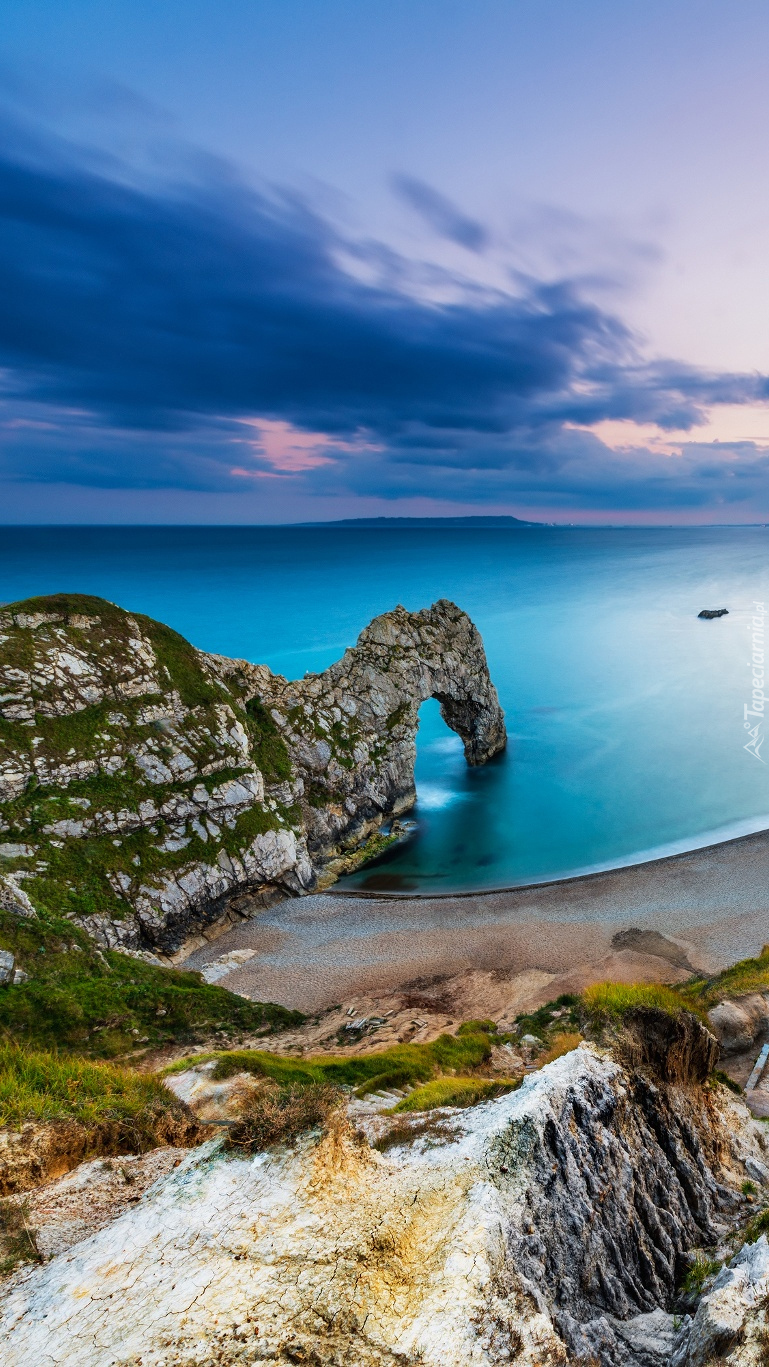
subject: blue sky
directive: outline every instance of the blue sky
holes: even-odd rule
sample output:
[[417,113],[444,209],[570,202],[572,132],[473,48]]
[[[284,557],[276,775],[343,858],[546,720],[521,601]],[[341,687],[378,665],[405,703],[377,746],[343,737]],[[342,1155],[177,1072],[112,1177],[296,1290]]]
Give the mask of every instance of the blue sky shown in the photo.
[[729,522],[769,520],[769,82],[769,10],[764,3],[627,3],[577,0],[273,0],[5,0],[0,53],[0,512],[2,521],[287,521],[351,516],[506,512],[554,521]]

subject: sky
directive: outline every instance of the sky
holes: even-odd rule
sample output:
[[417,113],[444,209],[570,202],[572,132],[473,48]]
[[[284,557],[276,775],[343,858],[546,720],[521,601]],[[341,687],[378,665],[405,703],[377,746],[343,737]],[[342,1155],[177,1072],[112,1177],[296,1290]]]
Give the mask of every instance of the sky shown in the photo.
[[185,0],[4,0],[0,50],[0,522],[273,523],[369,516],[508,514],[551,522],[687,524],[769,521],[769,10],[764,0],[663,0]]

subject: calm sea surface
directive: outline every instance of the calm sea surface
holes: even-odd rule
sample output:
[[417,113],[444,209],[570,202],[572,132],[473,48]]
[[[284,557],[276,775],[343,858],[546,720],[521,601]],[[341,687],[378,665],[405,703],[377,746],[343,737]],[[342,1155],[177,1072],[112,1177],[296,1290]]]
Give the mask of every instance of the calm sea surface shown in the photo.
[[[455,890],[534,882],[701,845],[769,826],[769,767],[745,750],[744,705],[750,697],[749,630],[754,601],[769,603],[769,530],[402,529],[228,528],[0,528],[0,602],[61,590],[94,593],[171,624],[201,648],[262,662],[293,678],[331,664],[373,616],[401,602],[413,610],[448,596],[470,613],[484,637],[490,668],[507,716],[510,744],[506,755],[483,769],[467,769],[459,740],[442,724],[436,703],[425,703],[419,735],[417,835],[391,857],[347,882],[360,886]],[[702,607],[728,607],[729,616],[709,622],[696,618]]]

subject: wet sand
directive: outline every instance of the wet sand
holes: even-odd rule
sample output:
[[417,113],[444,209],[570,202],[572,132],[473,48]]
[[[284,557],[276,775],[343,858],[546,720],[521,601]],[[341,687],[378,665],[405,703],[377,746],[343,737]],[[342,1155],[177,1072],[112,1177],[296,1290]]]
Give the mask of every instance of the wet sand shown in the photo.
[[241,923],[188,956],[183,966],[198,969],[236,951],[250,956],[218,980],[223,986],[258,1000],[275,1001],[311,1014],[325,1011],[339,1003],[362,1000],[373,1004],[405,990],[443,995],[447,1010],[461,1010],[466,1016],[493,998],[498,1010],[481,1014],[505,1014],[507,996],[515,997],[519,1009],[603,978],[670,981],[685,977],[692,969],[710,972],[757,953],[769,938],[769,831],[652,862],[553,883],[494,892],[430,897],[351,895],[338,891],[283,902]]

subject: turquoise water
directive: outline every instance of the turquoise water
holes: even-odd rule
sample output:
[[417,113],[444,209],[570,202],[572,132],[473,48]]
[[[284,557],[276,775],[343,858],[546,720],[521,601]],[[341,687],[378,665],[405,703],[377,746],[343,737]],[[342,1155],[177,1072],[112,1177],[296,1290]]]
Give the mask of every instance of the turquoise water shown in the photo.
[[[419,737],[417,835],[392,856],[348,881],[357,886],[450,890],[533,882],[688,848],[769,825],[769,767],[744,750],[743,707],[750,695],[749,628],[754,600],[769,602],[769,531],[762,528],[704,530],[236,528],[0,528],[0,601],[60,590],[96,593],[170,623],[202,648],[259,661],[290,676],[324,668],[342,653],[372,616],[401,602],[413,610],[448,596],[470,613],[480,629],[507,718],[510,742],[507,754],[483,769],[467,769],[458,739],[444,727],[434,703],[424,704]],[[709,623],[696,618],[700,608],[726,606],[730,616]]]

